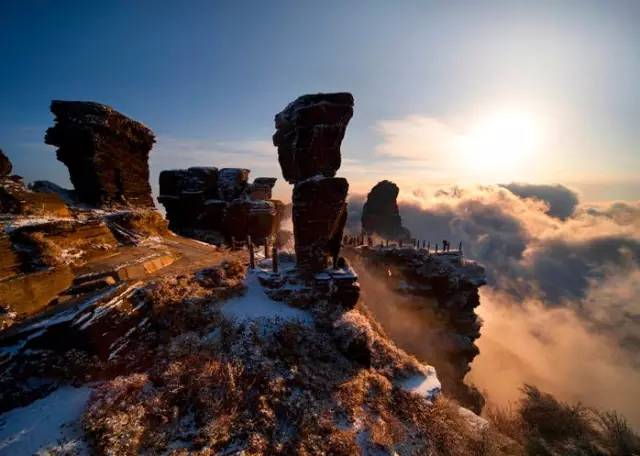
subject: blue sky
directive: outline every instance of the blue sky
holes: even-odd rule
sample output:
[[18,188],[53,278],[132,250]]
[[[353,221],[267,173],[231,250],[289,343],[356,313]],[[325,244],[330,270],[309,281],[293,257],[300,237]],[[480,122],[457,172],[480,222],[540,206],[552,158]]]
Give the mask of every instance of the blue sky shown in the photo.
[[[455,184],[494,183],[514,180],[541,183],[564,183],[581,191],[586,199],[638,199],[640,191],[637,175],[640,170],[640,26],[640,2],[539,1],[395,2],[382,1],[264,2],[165,1],[105,2],[3,0],[0,4],[0,144],[25,180],[47,179],[68,185],[65,166],[55,160],[54,149],[43,144],[43,133],[53,120],[48,108],[51,99],[76,99],[103,102],[150,126],[159,138],[151,159],[153,185],[160,169],[201,165],[250,167],[253,175],[281,176],[270,140],[274,114],[301,93],[350,90],[356,98],[355,114],[343,145],[344,164],[339,174],[349,177],[354,192],[366,191],[381,178],[396,180],[404,191]],[[277,194],[285,199],[290,189],[280,181]]]

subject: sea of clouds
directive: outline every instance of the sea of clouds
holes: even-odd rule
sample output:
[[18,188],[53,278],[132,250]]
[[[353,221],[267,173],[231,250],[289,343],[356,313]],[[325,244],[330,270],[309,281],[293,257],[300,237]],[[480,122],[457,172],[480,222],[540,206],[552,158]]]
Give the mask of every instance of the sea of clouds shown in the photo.
[[[519,398],[519,389],[523,383],[533,384],[568,401],[579,401],[606,409],[614,409],[624,414],[636,427],[640,427],[640,202],[581,203],[577,193],[561,185],[508,184],[470,188],[452,188],[427,195],[418,190],[402,196],[399,205],[403,223],[416,238],[441,243],[445,238],[455,247],[462,241],[465,256],[478,261],[487,269],[488,285],[481,289],[481,305],[477,310],[484,321],[482,335],[477,342],[481,352],[474,362],[467,378],[485,392],[490,402],[506,404]],[[350,201],[350,225],[358,225],[364,196],[353,196]]]

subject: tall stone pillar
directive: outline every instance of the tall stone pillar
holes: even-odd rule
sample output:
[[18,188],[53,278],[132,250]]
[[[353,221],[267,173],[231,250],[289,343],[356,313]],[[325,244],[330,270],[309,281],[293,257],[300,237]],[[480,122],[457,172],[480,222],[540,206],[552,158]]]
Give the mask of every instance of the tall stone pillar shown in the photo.
[[341,163],[340,147],[349,121],[353,114],[354,99],[350,93],[302,95],[275,116],[276,132],[273,137],[274,145],[278,147],[278,156],[284,179],[294,185],[292,214],[294,229],[296,255],[298,267],[304,272],[320,272],[328,266],[331,258],[338,256],[347,214],[346,200],[348,189],[347,179],[335,177]]

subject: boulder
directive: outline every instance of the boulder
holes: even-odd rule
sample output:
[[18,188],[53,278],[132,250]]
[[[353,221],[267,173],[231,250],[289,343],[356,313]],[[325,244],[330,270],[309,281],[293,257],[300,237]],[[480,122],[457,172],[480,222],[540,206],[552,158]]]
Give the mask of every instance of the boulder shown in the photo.
[[272,189],[276,182],[278,178],[266,177],[257,177],[249,187],[249,198],[256,200],[270,200],[272,197]]
[[368,234],[376,234],[386,239],[399,240],[409,240],[411,236],[409,231],[403,227],[397,203],[397,197],[399,193],[399,189],[396,184],[387,180],[383,180],[374,186],[367,196],[367,199],[363,207],[361,220],[363,231]]
[[164,196],[169,195],[178,196],[184,191],[202,191],[205,198],[209,199],[218,197],[218,169],[214,167],[192,167],[185,170],[166,170],[161,172],[159,177],[160,191],[160,195]]
[[244,241],[247,235],[251,235],[256,243],[276,235],[279,222],[278,208],[282,206],[268,200],[276,178],[262,177],[255,179],[252,184],[248,184],[249,170],[242,168],[233,168],[194,167],[184,170],[168,170],[160,173],[160,195],[158,199],[165,207],[170,229],[184,235],[198,238],[207,242],[212,239],[211,234],[218,234],[212,238],[219,239],[220,233],[229,241],[232,237],[239,241]]
[[278,149],[278,158],[285,180],[292,184],[302,180],[319,174],[328,177],[334,177],[341,164],[340,147],[347,125],[353,114],[354,99],[350,93],[331,93],[325,94],[303,95],[290,104],[281,112],[275,116],[276,132],[273,136],[273,143]]
[[250,171],[248,169],[236,168],[224,168],[220,170],[218,178],[218,187],[221,199],[228,201],[232,201],[242,196],[248,188],[248,179]]
[[68,167],[71,181],[81,202],[100,207],[124,206],[145,207],[153,207],[149,177],[148,156],[155,139],[153,132],[143,124],[127,117],[107,105],[91,102],[53,100],[50,108],[55,117],[55,125],[47,130],[44,142],[58,147],[57,158]]

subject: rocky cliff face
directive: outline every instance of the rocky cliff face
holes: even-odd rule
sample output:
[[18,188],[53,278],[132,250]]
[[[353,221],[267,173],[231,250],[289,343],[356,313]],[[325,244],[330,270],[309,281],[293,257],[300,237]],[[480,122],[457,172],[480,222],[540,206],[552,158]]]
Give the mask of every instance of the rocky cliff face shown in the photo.
[[[353,110],[353,97],[345,93],[303,96],[277,116],[274,139],[285,178],[294,183],[292,212],[297,256],[284,252],[266,260],[242,250],[220,248],[170,234],[158,212],[148,209],[148,183],[143,179],[153,137],[147,129],[100,104],[53,102],[58,124],[48,131],[47,140],[60,146],[59,155],[69,167],[75,187],[73,192],[42,182],[22,191],[58,198],[67,211],[66,216],[2,213],[0,222],[0,413],[26,406],[34,410],[71,384],[94,390],[84,410],[82,438],[99,454],[338,454],[436,454],[443,448],[455,448],[456,454],[475,454],[484,443],[486,422],[443,398],[436,370],[397,347],[360,298],[359,277],[339,253],[346,214],[347,180],[334,176],[340,164],[340,144]],[[432,349],[422,360],[442,365],[445,388],[464,400],[462,379],[475,348],[477,288],[482,281],[481,269],[456,257],[433,257],[411,251],[353,249],[355,259],[387,279],[389,286],[417,299],[424,311],[439,316],[438,324],[423,331],[421,340]],[[249,234],[256,240],[273,233],[274,222],[287,207],[270,198],[275,178],[259,178],[249,184],[247,169],[198,167],[161,173],[161,198],[173,228],[180,232],[201,229],[221,232],[240,239]],[[10,189],[19,180],[4,174],[0,187]],[[6,441],[8,451],[24,436],[19,432]],[[75,198],[101,208],[75,204]],[[66,450],[64,438],[54,442]]]
[[108,106],[92,102],[68,101],[54,100],[51,104],[51,111],[55,116],[55,125],[47,130],[44,142],[58,147],[57,158],[67,166],[79,200],[93,206],[120,206],[153,207],[149,179],[148,156],[155,140],[153,132],[142,124],[127,117]]
[[274,145],[278,147],[278,156],[284,179],[294,184],[292,209],[297,263],[302,271],[319,272],[327,267],[330,258],[337,259],[347,214],[346,200],[348,185],[347,179],[334,177],[341,163],[340,147],[347,125],[353,114],[353,96],[348,93],[302,95],[275,116],[276,132],[273,137]]
[[385,239],[396,240],[409,240],[411,237],[409,230],[403,227],[398,207],[397,200],[399,189],[397,185],[387,180],[383,180],[375,185],[368,194],[362,210],[362,230],[367,234],[375,234]]
[[435,366],[446,394],[459,400],[461,404],[479,413],[485,401],[476,389],[465,384],[463,379],[470,369],[470,364],[479,352],[474,342],[480,335],[481,321],[474,310],[480,303],[477,289],[485,283],[484,269],[472,261],[464,259],[459,252],[436,254],[411,248],[383,247],[350,247],[345,252],[359,273],[365,302],[394,341],[411,353]]
[[262,177],[256,178],[252,184],[248,182],[250,170],[238,168],[193,167],[185,170],[163,170],[160,175],[160,195],[158,199],[165,207],[170,228],[175,232],[209,242],[220,243],[224,239],[229,243],[232,238],[238,241],[244,241],[249,235],[256,245],[276,236],[283,216],[284,206],[280,201],[271,199],[271,190],[275,183],[276,178]]

